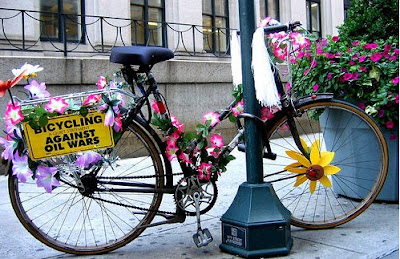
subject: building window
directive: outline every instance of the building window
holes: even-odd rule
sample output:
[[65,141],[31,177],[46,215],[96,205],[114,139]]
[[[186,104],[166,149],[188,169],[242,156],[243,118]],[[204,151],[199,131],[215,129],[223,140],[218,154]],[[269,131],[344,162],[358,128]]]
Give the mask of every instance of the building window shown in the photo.
[[307,21],[307,29],[311,32],[315,34],[320,37],[322,36],[321,25],[321,13],[320,0],[308,0],[306,1]]
[[131,39],[133,45],[141,45],[162,46],[166,46],[165,37],[165,28],[164,23],[165,19],[164,8],[165,10],[164,0],[131,0],[131,18],[132,22],[131,29]]
[[260,16],[261,18],[268,17],[268,16],[279,21],[280,17],[279,10],[279,0],[261,0],[260,3]]
[[84,0],[40,0],[41,20],[41,40],[75,41],[83,41],[82,36],[85,28],[84,9]]
[[344,0],[344,19],[348,18],[347,17],[347,10],[351,7],[352,3],[351,5],[351,0]]
[[227,42],[229,38],[229,27],[228,0],[203,0],[202,3],[203,25],[203,41],[204,49],[209,52],[227,52]]

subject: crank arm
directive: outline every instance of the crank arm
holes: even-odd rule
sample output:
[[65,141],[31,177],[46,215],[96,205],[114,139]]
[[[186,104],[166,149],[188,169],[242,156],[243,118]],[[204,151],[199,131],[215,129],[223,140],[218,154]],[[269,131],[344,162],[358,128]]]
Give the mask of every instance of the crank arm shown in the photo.
[[[185,221],[186,217],[186,215],[184,214],[180,214],[170,215],[162,213],[157,213],[157,216],[160,216],[166,218],[166,220],[161,221],[140,226],[139,228],[143,228],[152,227],[158,226],[166,224],[182,223]],[[135,214],[145,214],[144,212],[140,212],[136,213],[135,211]]]

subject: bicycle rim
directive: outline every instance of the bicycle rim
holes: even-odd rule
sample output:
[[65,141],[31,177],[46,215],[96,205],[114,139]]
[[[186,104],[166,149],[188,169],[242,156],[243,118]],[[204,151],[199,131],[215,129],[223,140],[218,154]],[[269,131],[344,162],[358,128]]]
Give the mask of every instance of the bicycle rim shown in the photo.
[[[283,204],[292,213],[292,224],[299,227],[320,229],[338,226],[356,217],[370,205],[379,193],[386,177],[388,162],[388,153],[385,140],[379,129],[371,118],[354,106],[338,101],[305,104],[298,108],[301,115],[295,119],[297,129],[307,152],[311,152],[311,147],[318,144],[318,159],[314,157],[314,164],[330,152],[333,157],[329,164],[330,168],[322,167],[320,174],[317,178],[313,169],[318,167],[300,165],[299,161],[293,158],[293,151],[301,154],[289,132],[286,116],[275,124],[270,132],[270,142],[273,152],[277,154],[276,161],[264,160],[264,175],[266,181],[271,181],[278,196]],[[335,167],[340,168],[338,172],[330,170]]]
[[[47,245],[60,251],[75,254],[96,254],[105,253],[123,246],[141,234],[147,225],[152,221],[161,202],[162,193],[147,193],[104,191],[94,191],[89,195],[82,195],[76,187],[76,184],[68,171],[61,173],[60,185],[53,190],[51,194],[45,192],[43,188],[37,187],[35,182],[31,179],[24,183],[19,182],[13,175],[9,177],[9,192],[13,208],[17,216],[26,229],[36,238]],[[106,163],[98,170],[97,175],[104,177],[141,177],[136,179],[124,180],[114,180],[121,182],[131,182],[154,186],[161,189],[165,183],[163,177],[155,177],[141,178],[146,176],[163,175],[163,167],[155,146],[151,141],[148,134],[140,128],[137,123],[133,122],[120,138],[109,157],[111,164]],[[118,188],[119,187],[96,183],[99,188],[106,187]],[[131,207],[118,205],[125,204]]]

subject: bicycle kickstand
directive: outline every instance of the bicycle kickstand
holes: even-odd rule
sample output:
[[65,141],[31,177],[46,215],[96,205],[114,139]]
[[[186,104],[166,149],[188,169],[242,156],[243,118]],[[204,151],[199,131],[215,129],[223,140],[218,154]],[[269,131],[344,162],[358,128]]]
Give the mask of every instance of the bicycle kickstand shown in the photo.
[[198,192],[193,193],[193,197],[195,204],[196,209],[197,227],[197,233],[193,235],[193,240],[197,247],[199,247],[206,246],[213,241],[213,237],[208,229],[203,229],[201,228],[200,217],[200,193]]

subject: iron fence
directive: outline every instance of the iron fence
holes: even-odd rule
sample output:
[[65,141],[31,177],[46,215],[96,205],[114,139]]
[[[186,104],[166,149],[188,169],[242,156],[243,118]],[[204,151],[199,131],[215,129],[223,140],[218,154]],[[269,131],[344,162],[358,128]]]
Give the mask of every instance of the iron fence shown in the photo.
[[140,45],[163,46],[174,50],[177,55],[199,56],[212,55],[219,57],[229,57],[229,40],[232,29],[180,23],[164,22],[156,22],[114,17],[47,12],[14,9],[0,8],[0,51],[12,51],[61,53],[65,56],[85,54],[89,55],[106,54],[115,46],[130,45]]

